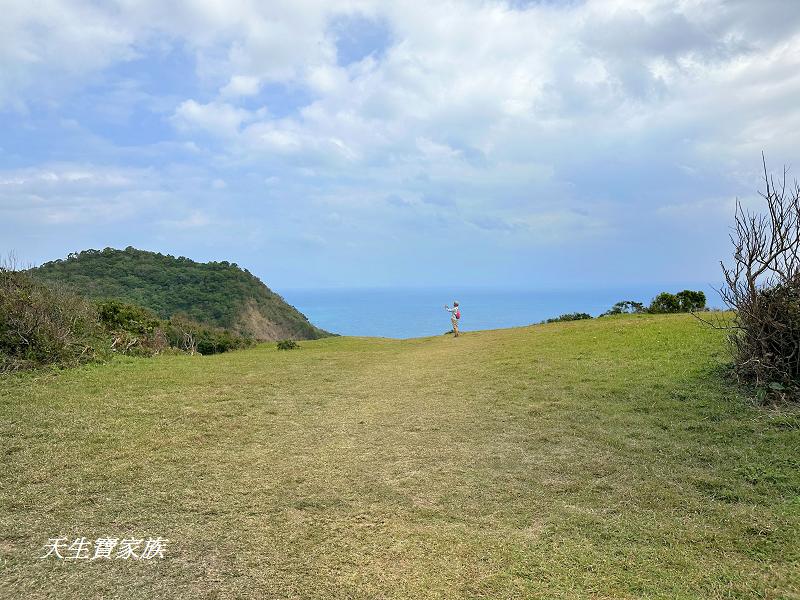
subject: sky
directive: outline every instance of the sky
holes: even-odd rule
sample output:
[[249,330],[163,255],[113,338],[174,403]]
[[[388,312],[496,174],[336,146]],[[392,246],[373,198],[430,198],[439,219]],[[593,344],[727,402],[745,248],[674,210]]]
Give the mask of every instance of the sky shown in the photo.
[[247,268],[273,288],[438,286],[544,288],[618,287],[654,282],[718,282],[721,261],[731,255],[728,237],[736,198],[757,209],[763,151],[772,170],[797,165],[800,122],[800,15],[795,0],[386,1],[110,0],[99,2],[64,0],[0,1],[0,253],[37,265],[82,249],[131,246],[205,261],[228,260]]

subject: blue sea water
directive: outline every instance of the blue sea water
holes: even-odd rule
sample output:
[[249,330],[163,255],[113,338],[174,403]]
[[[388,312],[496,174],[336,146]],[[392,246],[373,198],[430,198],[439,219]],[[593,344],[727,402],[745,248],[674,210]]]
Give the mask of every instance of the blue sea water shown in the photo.
[[450,314],[444,310],[444,305],[459,300],[462,311],[460,330],[468,331],[524,326],[566,313],[585,312],[597,317],[619,300],[636,300],[646,304],[661,291],[677,292],[684,288],[705,291],[710,307],[721,307],[722,303],[711,285],[679,285],[671,284],[608,289],[585,290],[437,289],[329,289],[285,290],[281,292],[284,299],[306,315],[312,323],[328,331],[343,335],[406,338],[438,335],[450,330]]

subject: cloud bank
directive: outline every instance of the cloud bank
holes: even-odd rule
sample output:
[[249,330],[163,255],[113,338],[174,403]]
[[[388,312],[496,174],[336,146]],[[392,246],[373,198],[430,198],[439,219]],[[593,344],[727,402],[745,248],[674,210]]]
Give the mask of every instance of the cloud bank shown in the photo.
[[717,281],[717,261],[727,253],[727,213],[734,196],[754,197],[762,149],[778,166],[796,157],[800,110],[800,13],[783,1],[688,0],[676,1],[598,0],[582,2],[320,2],[265,3],[252,1],[114,2],[49,1],[29,6],[17,2],[0,25],[0,118],[7,135],[0,143],[0,210],[5,246],[36,262],[85,247],[138,245],[203,258],[234,259],[278,286],[451,284],[550,287],[657,281]]

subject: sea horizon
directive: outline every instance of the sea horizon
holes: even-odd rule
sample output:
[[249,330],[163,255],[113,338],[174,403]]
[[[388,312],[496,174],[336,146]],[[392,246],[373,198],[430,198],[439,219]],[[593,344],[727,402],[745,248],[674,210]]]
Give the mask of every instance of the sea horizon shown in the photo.
[[415,287],[301,288],[280,290],[281,296],[300,311],[316,326],[339,335],[404,339],[444,334],[450,330],[450,315],[443,307],[459,300],[462,311],[460,327],[463,332],[524,326],[535,324],[562,314],[580,312],[597,317],[620,300],[634,300],[647,305],[656,294],[666,291],[673,293],[686,289],[703,291],[706,295],[708,308],[720,308],[724,306],[715,288],[719,284],[643,284],[635,286],[613,286],[593,288],[531,288],[463,287],[459,289],[441,286]]

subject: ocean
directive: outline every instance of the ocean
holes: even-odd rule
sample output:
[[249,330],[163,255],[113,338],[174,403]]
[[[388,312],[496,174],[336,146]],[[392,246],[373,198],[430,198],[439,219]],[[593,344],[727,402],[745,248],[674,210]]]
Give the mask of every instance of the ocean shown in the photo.
[[463,331],[504,328],[529,325],[566,313],[584,312],[596,317],[620,300],[634,300],[648,304],[655,295],[663,291],[675,292],[685,289],[701,290],[705,292],[710,307],[721,307],[722,303],[711,285],[677,285],[672,284],[589,290],[433,289],[304,289],[284,290],[280,292],[284,299],[306,315],[312,323],[328,331],[342,335],[405,338],[439,335],[450,330],[450,314],[443,309],[445,304],[452,305],[453,300],[459,300],[462,314],[459,328]]

